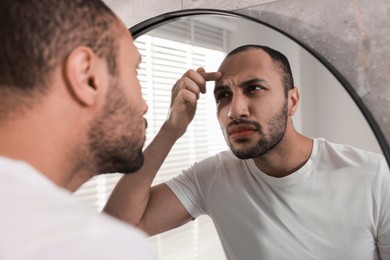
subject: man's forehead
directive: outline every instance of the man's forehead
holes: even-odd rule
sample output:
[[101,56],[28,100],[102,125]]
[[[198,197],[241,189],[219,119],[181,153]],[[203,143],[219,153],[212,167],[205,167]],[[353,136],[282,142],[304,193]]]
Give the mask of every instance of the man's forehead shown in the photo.
[[228,63],[223,66],[220,67],[218,71],[222,73],[222,77],[217,81],[221,82],[227,80],[231,78],[249,78],[258,77],[263,74],[263,70],[264,66],[260,66],[256,64],[236,64],[232,66]]
[[221,66],[222,66],[227,63],[245,63],[249,61],[250,62],[271,62],[272,60],[268,53],[267,53],[261,49],[249,49],[247,50],[232,54],[228,56],[222,61]]
[[141,60],[141,56],[138,50],[138,49],[135,44],[132,36],[130,32],[126,29],[126,31],[124,32],[122,37],[120,37],[122,42],[126,47],[127,48],[131,51],[133,56],[135,57],[137,61],[139,61]]
[[218,70],[218,71],[222,73],[221,81],[226,75],[233,76],[238,74],[253,73],[251,74],[261,73],[262,71],[273,70],[275,69],[275,64],[269,55],[265,52],[261,50],[253,49],[255,50],[248,50],[238,53],[232,55],[225,58],[222,62]]

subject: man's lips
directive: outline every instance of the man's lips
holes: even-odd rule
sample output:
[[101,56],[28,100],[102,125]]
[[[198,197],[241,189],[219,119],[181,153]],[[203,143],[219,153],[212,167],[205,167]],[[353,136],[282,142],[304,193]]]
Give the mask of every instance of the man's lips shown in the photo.
[[240,124],[236,125],[231,125],[227,130],[228,135],[232,137],[244,137],[252,134],[258,130],[257,127],[251,124]]

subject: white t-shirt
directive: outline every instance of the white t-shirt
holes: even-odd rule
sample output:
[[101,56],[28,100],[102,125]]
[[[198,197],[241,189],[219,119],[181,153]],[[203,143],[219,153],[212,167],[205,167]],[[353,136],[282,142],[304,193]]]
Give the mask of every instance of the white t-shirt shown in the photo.
[[79,259],[88,260],[128,259],[144,260],[157,259],[145,235],[132,227],[104,214],[100,214],[88,208],[73,197],[70,192],[57,186],[44,176],[38,172],[28,164],[20,161],[15,161],[4,157],[0,157],[0,205],[1,209],[0,222],[0,259],[5,260],[75,260]]
[[247,260],[256,259],[311,259],[352,260],[390,259],[390,181],[389,168],[383,156],[348,146],[333,144],[323,139],[315,139],[312,153],[306,164],[294,173],[282,178],[271,177],[258,169],[252,160],[240,160],[229,151],[222,152],[215,156],[195,164],[189,169],[167,183],[191,215],[195,218],[202,214],[206,214],[212,217],[228,259]]

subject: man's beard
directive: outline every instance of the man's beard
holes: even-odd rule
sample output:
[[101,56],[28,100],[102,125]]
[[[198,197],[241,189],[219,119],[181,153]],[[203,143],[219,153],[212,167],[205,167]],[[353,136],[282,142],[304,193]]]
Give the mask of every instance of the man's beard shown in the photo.
[[[228,142],[228,144],[231,150],[238,158],[243,159],[249,159],[262,156],[266,154],[270,151],[274,149],[282,140],[284,136],[286,129],[288,115],[287,102],[286,100],[280,112],[268,120],[267,124],[269,132],[269,137],[264,136],[261,125],[257,122],[244,119],[239,119],[232,122],[228,125],[235,125],[243,123],[255,125],[256,129],[262,136],[258,142],[254,145],[249,147],[239,149],[234,147],[234,145]],[[246,142],[248,140],[242,140],[242,143]],[[240,140],[237,141],[240,142]]]
[[144,160],[142,149],[146,137],[139,134],[142,132],[141,123],[146,125],[146,121],[142,117],[142,121],[133,118],[138,114],[134,108],[129,105],[129,101],[125,98],[125,94],[117,84],[112,84],[107,95],[106,103],[103,108],[102,113],[93,123],[90,129],[88,137],[89,141],[89,149],[90,159],[95,166],[99,174],[104,173],[131,173],[136,171],[142,167]]

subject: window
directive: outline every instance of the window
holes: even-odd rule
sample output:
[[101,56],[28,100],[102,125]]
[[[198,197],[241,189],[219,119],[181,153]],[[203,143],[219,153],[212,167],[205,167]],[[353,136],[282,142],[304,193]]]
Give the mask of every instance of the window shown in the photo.
[[[146,145],[150,142],[166,119],[171,97],[171,88],[184,72],[191,68],[205,67],[206,71],[215,71],[224,57],[229,44],[229,29],[215,26],[215,20],[211,25],[203,20],[182,20],[162,27],[138,38],[135,43],[141,54],[142,58],[138,73],[143,95],[149,106],[149,110],[146,116],[148,124]],[[208,93],[199,99],[195,118],[189,127],[185,135],[175,144],[156,177],[154,184],[162,182],[178,174],[196,161],[201,160],[227,148],[216,118],[215,103],[212,93],[213,84],[207,84]],[[202,259],[225,259],[219,239],[211,219],[205,215],[178,228],[150,238],[158,254],[161,259],[191,259],[195,260]],[[121,178],[119,174],[96,176],[80,188],[74,195],[100,211],[116,183]]]

